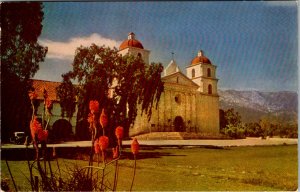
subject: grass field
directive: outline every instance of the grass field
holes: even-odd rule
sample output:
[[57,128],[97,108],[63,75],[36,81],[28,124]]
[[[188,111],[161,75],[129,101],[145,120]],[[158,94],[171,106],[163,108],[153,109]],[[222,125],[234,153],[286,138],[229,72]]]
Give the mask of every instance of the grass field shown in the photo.
[[[222,149],[194,148],[182,148],[141,150],[137,162],[137,170],[133,190],[163,191],[187,191],[216,190],[220,191],[237,190],[243,191],[248,190],[290,190],[295,191],[298,187],[298,174],[297,145],[291,146],[275,146],[253,147],[234,147]],[[119,162],[120,166],[119,180],[117,190],[129,190],[133,173],[132,171],[133,161],[126,157]],[[30,190],[28,183],[23,174],[28,175],[27,166],[27,161],[8,161],[9,164],[20,190]],[[65,159],[58,159],[62,168],[66,165],[71,168],[74,164],[80,166],[88,165],[88,161]],[[9,177],[7,168],[5,161],[1,160],[1,178]],[[56,169],[55,161],[53,161],[53,169]],[[113,177],[113,172],[108,175]]]

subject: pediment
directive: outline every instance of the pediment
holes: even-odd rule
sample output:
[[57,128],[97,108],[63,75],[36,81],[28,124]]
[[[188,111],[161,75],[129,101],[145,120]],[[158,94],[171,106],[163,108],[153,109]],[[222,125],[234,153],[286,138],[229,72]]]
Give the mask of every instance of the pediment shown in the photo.
[[162,77],[162,81],[166,84],[165,85],[169,84],[174,85],[174,84],[179,85],[192,87],[196,88],[200,87],[190,79],[180,72],[175,72],[177,73],[174,73],[170,75]]

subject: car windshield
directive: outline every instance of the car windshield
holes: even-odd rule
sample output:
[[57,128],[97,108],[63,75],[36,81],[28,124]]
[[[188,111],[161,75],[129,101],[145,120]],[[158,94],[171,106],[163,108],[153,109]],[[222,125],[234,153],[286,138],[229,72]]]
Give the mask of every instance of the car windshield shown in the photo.
[[17,133],[16,136],[24,136],[26,134],[24,133]]

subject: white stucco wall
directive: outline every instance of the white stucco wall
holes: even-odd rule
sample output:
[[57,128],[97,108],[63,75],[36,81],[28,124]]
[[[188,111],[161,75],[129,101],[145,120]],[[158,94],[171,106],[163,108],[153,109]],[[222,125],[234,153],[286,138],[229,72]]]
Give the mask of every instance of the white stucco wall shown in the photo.
[[142,57],[143,61],[147,64],[149,64],[149,57],[150,51],[145,49],[142,49],[134,47],[129,47],[124,49],[120,51],[119,50],[119,54],[121,54],[123,56],[129,53],[132,55],[135,55],[133,56],[137,57],[139,53],[143,56]]

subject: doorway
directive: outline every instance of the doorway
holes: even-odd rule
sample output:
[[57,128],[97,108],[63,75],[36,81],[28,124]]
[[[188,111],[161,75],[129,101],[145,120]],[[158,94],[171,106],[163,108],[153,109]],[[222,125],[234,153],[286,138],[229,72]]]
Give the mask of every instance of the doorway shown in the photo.
[[176,132],[184,132],[185,130],[184,122],[182,117],[180,116],[176,116],[174,120],[174,127]]

